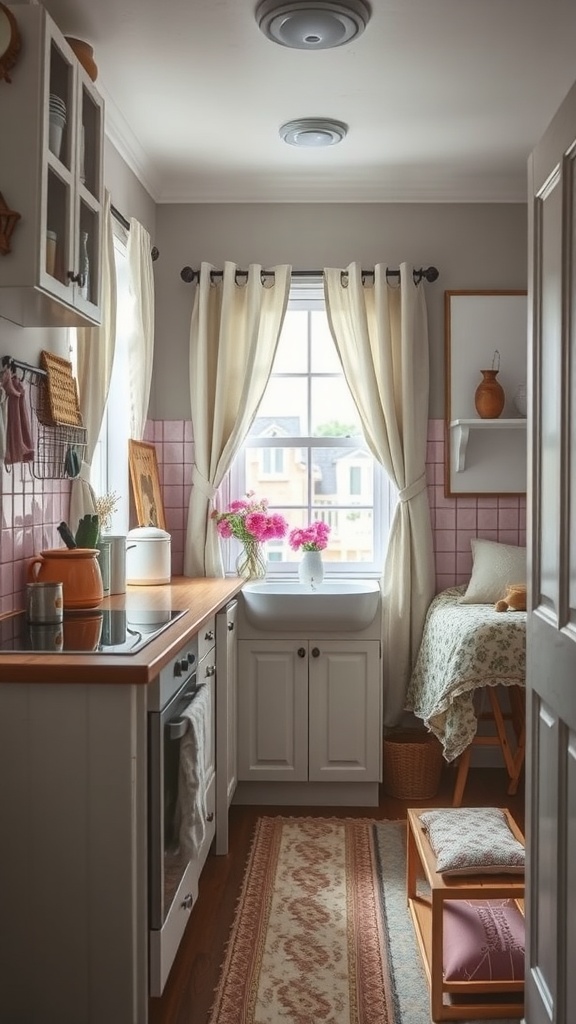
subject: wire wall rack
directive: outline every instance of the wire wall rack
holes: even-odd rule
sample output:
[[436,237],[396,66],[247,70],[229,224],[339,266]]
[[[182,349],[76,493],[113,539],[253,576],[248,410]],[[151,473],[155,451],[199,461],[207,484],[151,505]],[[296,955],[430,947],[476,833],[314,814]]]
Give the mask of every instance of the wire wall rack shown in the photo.
[[[46,421],[47,399],[46,401],[47,371],[5,355],[2,360],[2,366],[18,376],[25,389],[25,399],[30,416],[30,424],[34,441],[34,452],[32,460],[25,464],[29,466],[32,474],[36,479],[49,480],[72,478],[78,475],[87,444],[87,431],[85,427]],[[9,472],[12,467],[6,463],[6,468]]]

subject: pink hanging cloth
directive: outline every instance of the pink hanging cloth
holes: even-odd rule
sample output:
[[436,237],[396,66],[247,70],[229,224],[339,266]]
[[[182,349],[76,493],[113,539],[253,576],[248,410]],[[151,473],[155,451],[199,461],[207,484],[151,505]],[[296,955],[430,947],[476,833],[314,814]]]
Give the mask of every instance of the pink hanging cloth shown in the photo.
[[2,372],[0,383],[7,396],[6,449],[4,460],[6,465],[22,462],[32,462],[34,457],[34,446],[26,402],[26,390],[23,383],[7,366]]

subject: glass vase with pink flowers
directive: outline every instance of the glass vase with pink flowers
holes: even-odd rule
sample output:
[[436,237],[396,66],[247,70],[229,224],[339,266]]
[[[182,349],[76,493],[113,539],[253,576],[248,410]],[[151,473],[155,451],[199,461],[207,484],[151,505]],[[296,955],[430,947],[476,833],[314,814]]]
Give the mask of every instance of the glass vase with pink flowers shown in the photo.
[[243,549],[238,558],[236,564],[237,574],[247,580],[262,579],[266,576],[266,559],[264,545],[266,541],[284,537],[288,530],[288,523],[281,514],[269,511],[267,498],[255,498],[254,492],[248,492],[244,498],[232,500],[224,511],[213,510],[212,517],[215,521],[219,535],[223,538],[236,537],[242,544]]

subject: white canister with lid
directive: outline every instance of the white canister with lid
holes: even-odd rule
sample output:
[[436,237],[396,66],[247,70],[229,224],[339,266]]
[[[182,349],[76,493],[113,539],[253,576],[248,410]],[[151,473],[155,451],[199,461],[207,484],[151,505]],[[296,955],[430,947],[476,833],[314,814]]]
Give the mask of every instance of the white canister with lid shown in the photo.
[[155,527],[139,527],[129,531],[126,541],[126,583],[132,585],[156,585],[169,583],[171,578],[171,539],[170,534],[163,530]]

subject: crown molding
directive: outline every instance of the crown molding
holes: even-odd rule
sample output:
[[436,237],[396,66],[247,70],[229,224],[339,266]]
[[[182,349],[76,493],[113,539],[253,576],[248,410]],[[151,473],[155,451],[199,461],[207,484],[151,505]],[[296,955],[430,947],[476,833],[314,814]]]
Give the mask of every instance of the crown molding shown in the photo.
[[335,182],[333,177],[304,179],[276,178],[255,176],[242,182],[230,179],[190,180],[185,187],[168,184],[156,199],[159,204],[260,203],[456,203],[460,204],[491,203],[527,203],[527,180],[522,175],[501,177],[480,176],[476,179],[442,175],[435,180],[425,171],[408,181],[404,178],[374,185],[361,178]]
[[98,81],[98,90],[104,99],[105,109],[105,134],[130,169],[148,193],[154,202],[158,203],[160,199],[160,193],[159,180],[151,160],[130,127],[127,121],[104,86]]

